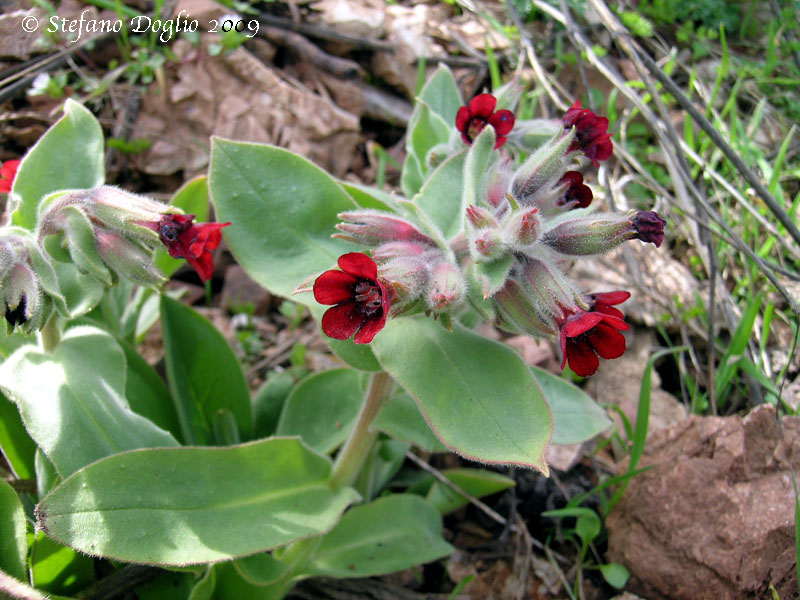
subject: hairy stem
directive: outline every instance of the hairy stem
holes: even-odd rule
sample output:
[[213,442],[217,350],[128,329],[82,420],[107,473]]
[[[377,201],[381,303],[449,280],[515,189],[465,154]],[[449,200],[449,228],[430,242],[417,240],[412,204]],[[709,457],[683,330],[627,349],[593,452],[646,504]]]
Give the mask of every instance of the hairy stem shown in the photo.
[[353,483],[365,460],[369,451],[377,436],[377,432],[371,431],[370,426],[392,391],[394,382],[388,373],[381,371],[373,375],[356,423],[347,441],[338,454],[331,477],[331,485],[336,489],[347,486]]

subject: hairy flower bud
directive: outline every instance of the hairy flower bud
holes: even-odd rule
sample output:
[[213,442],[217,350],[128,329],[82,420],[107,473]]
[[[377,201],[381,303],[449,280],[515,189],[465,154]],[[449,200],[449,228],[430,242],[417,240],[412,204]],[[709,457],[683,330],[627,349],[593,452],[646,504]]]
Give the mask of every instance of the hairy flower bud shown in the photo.
[[[51,313],[52,303],[45,294],[34,264],[41,264],[40,256],[33,256],[37,251],[29,232],[20,230],[17,235],[18,228],[3,228],[0,238],[0,258],[3,268],[0,272],[0,308],[3,312],[9,329],[21,328],[24,332],[30,332],[41,328]],[[53,285],[52,268],[46,265],[50,272],[45,274],[48,278],[49,284]]]
[[632,239],[639,239],[645,242],[652,242],[658,247],[663,239],[663,229],[665,222],[654,211],[624,214],[600,214],[567,220],[546,232],[541,240],[559,253],[578,256],[600,254],[611,250],[623,242]]
[[112,231],[99,229],[95,234],[97,248],[98,252],[105,264],[118,274],[138,284],[148,286],[160,286],[166,281],[165,277],[155,265],[153,261],[152,253],[148,252],[137,244]]
[[366,210],[341,213],[337,216],[344,221],[335,227],[344,233],[333,236],[369,246],[377,246],[388,242],[405,241],[414,241],[434,247],[435,243],[431,238],[423,233],[414,225],[408,221],[390,214],[374,210]]
[[498,229],[488,229],[475,230],[471,236],[471,252],[473,259],[477,262],[481,262],[492,261],[502,256],[508,252],[510,246],[505,239],[502,230]]
[[458,267],[449,262],[443,261],[433,267],[430,281],[426,297],[427,306],[434,311],[446,311],[458,307],[465,298],[466,286],[464,278]]
[[517,171],[514,175],[511,184],[511,193],[520,204],[530,204],[537,205],[543,192],[551,191],[563,176],[569,163],[567,152],[574,138],[574,133],[570,132],[565,135],[560,133],[552,138],[529,157]]
[[553,318],[545,314],[540,313],[537,306],[532,300],[530,295],[515,279],[509,279],[503,288],[491,298],[497,309],[499,317],[514,330],[538,337],[550,335],[554,335],[557,331],[557,326]]
[[497,221],[493,215],[486,209],[472,205],[470,205],[466,210],[466,215],[469,221],[476,229],[487,228],[495,228],[499,226]]
[[531,301],[537,308],[539,314],[552,315],[557,322],[578,308],[576,302],[582,298],[580,293],[557,266],[553,262],[521,255],[518,259],[520,266],[517,278],[521,285],[529,294]]
[[541,222],[538,207],[532,208],[524,208],[511,214],[504,225],[504,230],[509,238],[515,240],[519,245],[526,246],[532,244],[537,240],[540,234]]

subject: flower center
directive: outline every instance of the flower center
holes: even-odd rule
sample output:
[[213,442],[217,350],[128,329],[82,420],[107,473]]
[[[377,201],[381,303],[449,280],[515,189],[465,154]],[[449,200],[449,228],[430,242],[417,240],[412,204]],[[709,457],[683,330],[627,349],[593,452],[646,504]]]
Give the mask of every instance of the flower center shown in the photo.
[[467,128],[467,135],[471,140],[475,140],[486,125],[488,121],[480,117],[472,117],[468,123]]
[[160,228],[160,234],[163,240],[166,240],[170,242],[175,242],[178,238],[178,228],[174,226],[167,224],[163,224]]
[[354,298],[356,303],[360,305],[361,311],[367,315],[372,315],[382,307],[382,294],[378,285],[373,282],[364,280],[359,282],[354,288],[355,294]]

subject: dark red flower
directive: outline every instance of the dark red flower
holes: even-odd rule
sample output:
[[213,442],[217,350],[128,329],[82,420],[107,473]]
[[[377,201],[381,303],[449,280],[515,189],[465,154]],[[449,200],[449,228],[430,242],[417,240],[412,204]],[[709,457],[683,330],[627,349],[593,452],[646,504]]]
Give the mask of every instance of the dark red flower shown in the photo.
[[590,311],[598,312],[622,319],[624,319],[624,315],[620,310],[613,307],[615,305],[620,304],[626,301],[630,298],[631,294],[626,291],[616,291],[612,292],[604,292],[589,294],[588,297],[590,304]]
[[666,221],[653,211],[640,211],[634,217],[632,223],[636,234],[636,238],[644,242],[651,242],[658,248],[662,244],[664,235],[664,228]]
[[[599,366],[598,355],[605,359],[612,359],[620,357],[626,350],[626,340],[620,332],[630,328],[622,319],[605,312],[594,312],[580,312],[569,316],[561,327],[560,342],[563,357],[561,369],[568,363],[571,369],[580,376],[587,377],[594,374]],[[606,304],[605,309],[617,311]]]
[[21,161],[17,159],[4,161],[0,167],[0,193],[7,193],[11,190],[19,165]]
[[324,313],[322,320],[323,333],[332,338],[342,340],[348,339],[355,334],[353,341],[359,344],[365,344],[371,342],[376,334],[384,327],[390,306],[389,292],[377,276],[377,264],[364,253],[348,253],[338,258],[338,264],[342,271],[332,270],[326,271],[316,279],[313,287],[314,297],[320,304],[335,305]]
[[575,128],[576,136],[568,151],[570,152],[582,150],[587,157],[593,161],[596,168],[600,162],[607,159],[612,155],[613,147],[610,135],[607,131],[609,123],[607,118],[598,116],[588,109],[583,109],[579,99],[568,110],[563,119],[565,129]]
[[505,144],[508,135],[514,127],[515,115],[510,110],[501,110],[494,112],[497,100],[492,94],[480,94],[472,99],[468,106],[462,106],[458,111],[456,118],[456,126],[466,144],[471,145],[488,123],[494,128],[496,135],[495,150]]
[[569,204],[571,208],[585,208],[589,206],[593,198],[591,189],[583,183],[583,177],[581,173],[576,171],[567,171],[560,181],[560,184],[568,184],[563,197],[558,200],[558,205],[563,206]]
[[193,223],[194,215],[165,214],[158,222],[141,223],[145,226],[159,233],[162,242],[166,247],[170,256],[177,258],[185,258],[196,271],[203,282],[209,281],[213,274],[213,252],[219,245],[221,241],[221,229],[232,223]]

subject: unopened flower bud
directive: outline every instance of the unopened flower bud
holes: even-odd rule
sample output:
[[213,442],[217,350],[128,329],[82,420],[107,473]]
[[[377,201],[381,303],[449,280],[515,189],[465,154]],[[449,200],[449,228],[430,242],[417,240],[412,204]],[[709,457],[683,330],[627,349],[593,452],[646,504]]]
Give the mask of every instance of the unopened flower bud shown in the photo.
[[563,222],[544,234],[542,241],[559,253],[578,256],[600,254],[611,250],[625,241],[637,238],[647,242],[659,243],[663,237],[663,221],[653,212],[633,214],[601,214],[571,219]]
[[640,211],[633,217],[633,227],[636,233],[635,237],[640,240],[646,243],[652,243],[659,248],[663,241],[665,221],[655,211]]
[[540,217],[538,207],[532,208],[524,208],[511,214],[504,225],[504,229],[508,237],[514,240],[523,246],[533,244],[538,238],[540,233],[541,225]]
[[494,165],[489,172],[486,191],[486,199],[490,205],[496,208],[502,205],[507,205],[506,196],[512,175],[511,161],[510,157],[501,157]]
[[498,223],[494,216],[486,209],[472,205],[470,205],[466,210],[466,215],[471,224],[477,229],[486,228],[494,228],[498,227]]
[[565,135],[560,134],[552,138],[529,157],[518,170],[513,177],[511,184],[511,192],[520,204],[531,204],[537,192],[550,187],[562,177],[568,166],[567,151],[574,138],[574,134],[570,132]]
[[373,253],[373,259],[377,262],[385,261],[394,258],[402,256],[419,256],[425,252],[427,248],[415,242],[392,242],[382,245],[375,249]]
[[521,255],[517,258],[521,264],[517,278],[520,284],[529,294],[531,301],[537,308],[537,313],[551,315],[558,321],[563,319],[565,315],[577,310],[576,299],[584,305],[579,291],[553,262]]
[[152,254],[137,244],[112,231],[100,229],[95,234],[96,243],[98,252],[105,263],[114,272],[138,284],[148,286],[159,286],[167,280],[154,264]]
[[466,287],[464,278],[458,267],[448,261],[444,261],[439,263],[433,268],[426,298],[428,307],[435,311],[443,311],[450,310],[459,306],[465,297]]
[[333,236],[369,246],[375,246],[389,242],[404,241],[415,241],[435,247],[435,242],[428,236],[423,233],[414,225],[406,220],[384,212],[364,210],[342,213],[337,216],[346,223],[340,223],[335,227],[344,233]]
[[509,245],[504,238],[502,231],[499,229],[483,229],[475,231],[472,237],[471,249],[473,258],[478,262],[492,261],[507,253]]
[[498,311],[498,316],[514,330],[538,337],[549,335],[554,335],[557,331],[557,327],[553,318],[540,312],[530,295],[515,279],[509,279],[503,288],[494,295],[492,299]]
[[3,293],[5,305],[5,318],[12,327],[23,324],[32,319],[38,310],[41,299],[37,278],[29,265],[23,262],[18,262],[11,270],[3,284]]

